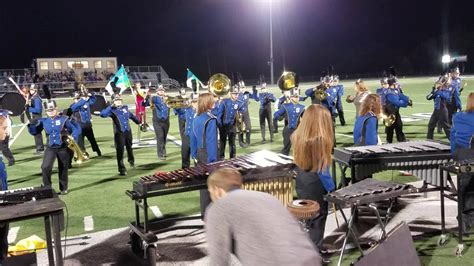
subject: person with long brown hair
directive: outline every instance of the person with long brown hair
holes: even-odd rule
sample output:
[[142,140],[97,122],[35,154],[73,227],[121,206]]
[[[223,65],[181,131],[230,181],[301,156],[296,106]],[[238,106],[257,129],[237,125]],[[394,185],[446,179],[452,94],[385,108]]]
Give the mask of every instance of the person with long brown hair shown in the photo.
[[[196,117],[194,118],[190,136],[191,148],[191,154],[192,158],[196,159],[198,163],[210,163],[218,161],[217,119],[211,112],[215,104],[214,96],[210,93],[204,93],[199,95],[198,100]],[[201,189],[200,194],[201,214],[204,216],[206,208],[210,202],[210,197],[207,189]]]
[[298,126],[291,136],[291,141],[293,145],[293,151],[294,161],[297,167],[296,186],[297,198],[313,200],[318,202],[320,206],[320,215],[309,221],[309,232],[310,238],[320,250],[322,243],[328,210],[328,203],[324,201],[323,196],[329,192],[335,189],[335,185],[330,174],[329,168],[332,160],[331,152],[332,152],[334,140],[332,117],[328,109],[321,105],[317,104],[313,104],[306,109]]
[[378,141],[378,118],[381,113],[381,103],[379,95],[375,94],[369,94],[362,103],[359,115],[355,122],[353,136],[354,140],[354,144],[362,146],[367,145],[377,145]]
[[358,79],[355,83],[355,87],[354,89],[356,93],[356,95],[350,95],[346,98],[346,102],[354,104],[356,109],[356,120],[359,115],[361,106],[364,100],[370,93],[367,86],[366,85],[361,79]]
[[[453,158],[458,161],[462,160],[473,159],[474,157],[474,92],[472,92],[468,95],[466,109],[464,112],[459,112],[453,115],[452,128],[450,137],[451,145],[451,150],[453,154]],[[460,202],[462,209],[463,232],[468,232],[474,225],[474,173],[465,173],[458,176],[460,179],[460,186],[458,191],[462,194],[463,202]]]

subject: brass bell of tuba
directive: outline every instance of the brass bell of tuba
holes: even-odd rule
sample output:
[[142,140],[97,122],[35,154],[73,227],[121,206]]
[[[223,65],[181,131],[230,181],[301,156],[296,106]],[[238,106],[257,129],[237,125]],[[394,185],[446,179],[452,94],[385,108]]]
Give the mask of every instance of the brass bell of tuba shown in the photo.
[[220,73],[216,73],[218,74],[215,74],[210,77],[208,82],[209,90],[212,94],[219,96],[224,96],[228,94],[230,90],[231,82],[229,78],[224,74]]
[[287,71],[283,72],[278,81],[278,85],[281,90],[284,91],[288,91],[294,88],[299,86],[299,79],[296,73],[290,71]]
[[89,156],[86,151],[84,153],[75,141],[72,136],[68,134],[67,136],[66,134],[66,138],[65,142],[67,143],[68,148],[72,150],[74,153],[74,159],[76,163],[80,164],[88,160],[89,160]]
[[395,122],[396,118],[394,114],[392,114],[388,115],[383,113],[382,112],[381,117],[383,121],[383,124],[387,127],[388,127],[392,126]]

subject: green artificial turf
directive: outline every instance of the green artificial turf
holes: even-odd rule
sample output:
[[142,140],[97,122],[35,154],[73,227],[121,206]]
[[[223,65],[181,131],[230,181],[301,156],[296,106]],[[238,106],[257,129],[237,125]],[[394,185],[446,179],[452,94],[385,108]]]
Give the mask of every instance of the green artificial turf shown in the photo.
[[[181,167],[180,148],[171,142],[167,142],[167,153],[168,157],[166,161],[158,161],[155,147],[134,150],[136,167],[128,170],[128,176],[118,176],[113,142],[112,119],[93,116],[94,133],[104,156],[98,157],[91,151],[88,141],[85,142],[92,159],[82,165],[75,165],[69,172],[69,194],[61,197],[67,205],[67,236],[84,234],[84,216],[93,216],[95,231],[124,227],[134,219],[134,205],[132,200],[124,192],[132,188],[132,182],[143,176],[158,170],[173,170]],[[11,148],[16,158],[16,165],[7,168],[10,189],[42,185],[41,168],[42,157],[34,154],[34,140],[25,127],[15,140]],[[463,258],[457,258],[452,255],[456,241],[450,241],[444,248],[435,248],[437,236],[417,239],[416,244],[424,265],[446,265],[450,264],[467,265],[474,259],[474,252],[467,247]],[[418,113],[432,113],[433,104],[425,99],[433,84],[435,78],[408,78],[400,80],[405,93],[413,99],[414,107],[401,109],[402,116],[409,116]],[[149,199],[149,205],[158,205],[162,213],[179,213],[185,215],[199,212],[199,196],[197,191],[194,191]],[[249,108],[252,120],[252,144],[247,148],[237,147],[237,154],[244,154],[262,149],[266,149],[278,152],[282,148],[281,121],[280,130],[275,136],[275,142],[261,143],[258,116],[259,103],[252,100]],[[344,102],[344,107],[347,126],[340,126],[338,119],[336,130],[337,146],[348,146],[353,143],[352,134],[355,112],[354,105]],[[44,237],[42,219],[11,224],[11,227],[20,226],[17,240],[35,234]],[[404,124],[404,131],[408,140],[425,139],[429,117],[422,120]],[[401,176],[397,171],[387,171],[374,176],[378,179],[409,182],[417,178]],[[169,135],[179,138],[177,117],[171,114],[171,125]],[[353,94],[354,81],[344,81],[345,95]],[[63,109],[73,101],[69,99],[57,99],[58,105]],[[368,86],[373,93],[378,87],[378,80],[368,80]],[[18,119],[14,118],[14,137],[22,127]],[[52,179],[54,188],[58,189],[58,178],[55,166]],[[474,90],[468,86],[462,94],[463,106],[468,93]],[[379,127],[379,136],[385,141],[384,127]],[[301,92],[315,84],[300,84]],[[154,138],[154,132],[147,132],[142,138]],[[128,103],[133,104],[132,96],[128,95],[123,98]],[[435,138],[445,140],[444,134],[435,134]],[[279,97],[280,93],[276,87],[272,87],[273,92]],[[132,125],[134,137],[137,137],[137,127]],[[310,105],[310,98],[303,104]],[[148,111],[149,122],[152,112]]]

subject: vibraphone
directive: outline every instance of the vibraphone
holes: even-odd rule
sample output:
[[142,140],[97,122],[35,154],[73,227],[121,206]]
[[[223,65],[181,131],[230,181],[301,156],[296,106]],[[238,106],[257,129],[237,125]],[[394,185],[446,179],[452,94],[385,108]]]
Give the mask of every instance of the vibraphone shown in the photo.
[[386,170],[395,170],[406,171],[423,180],[425,185],[432,185],[436,187],[446,186],[446,180],[443,181],[439,173],[439,166],[451,160],[450,146],[440,142],[429,140],[421,140],[419,141],[411,141],[399,143],[387,144],[372,146],[361,146],[342,148],[337,148],[334,150],[333,163],[333,176],[336,176],[335,171],[336,161],[341,166],[343,175],[341,181],[343,186],[347,184],[345,177],[345,171],[348,166],[351,170],[351,180],[357,180],[375,173]]
[[[462,255],[464,249],[463,238],[463,214],[462,216],[463,207],[461,203],[463,202],[463,197],[462,193],[459,193],[459,190],[461,178],[474,178],[474,157],[473,159],[449,162],[444,164],[440,166],[440,176],[445,179],[451,184],[448,188],[441,187],[440,191],[441,207],[441,235],[438,241],[438,245],[443,245],[446,243],[447,239],[445,223],[445,205],[444,198],[450,199],[458,203],[458,208],[457,209],[458,213],[457,217],[458,223],[458,244],[455,253],[458,257]],[[451,173],[457,175],[457,181],[456,187],[449,174],[446,173]],[[462,175],[463,177],[459,176]]]
[[[152,175],[144,176],[133,182],[133,190],[127,190],[126,194],[135,202],[135,221],[130,223],[132,249],[136,252],[142,252],[153,265],[156,254],[156,245],[157,239],[156,234],[177,229],[191,229],[202,228],[202,226],[186,225],[169,227],[169,224],[174,224],[178,221],[203,218],[201,216],[174,218],[150,222],[148,212],[149,206],[147,200],[148,198],[207,188],[207,177],[215,170],[221,168],[230,168],[237,169],[243,177],[243,189],[261,191],[274,195],[285,205],[293,200],[293,182],[295,165],[290,157],[265,150],[227,160],[206,164],[199,164],[194,167],[165,172],[157,172]],[[140,209],[143,209],[143,221],[141,221]]]
[[[377,217],[378,222],[382,230],[381,240],[386,237],[385,225],[386,227],[393,203],[393,199],[406,194],[412,193],[418,191],[413,185],[402,184],[372,179],[366,179],[359,182],[325,195],[324,198],[327,202],[331,202],[337,205],[347,225],[347,229],[345,235],[339,258],[338,265],[341,265],[344,251],[346,246],[349,235],[352,235],[355,243],[363,256],[364,254],[353,228],[352,229],[355,215],[356,217],[357,207],[363,205],[368,205],[369,208],[373,210]],[[376,205],[372,204],[383,200],[389,200],[389,205],[383,221],[382,219]],[[344,206],[352,206],[351,216],[348,220],[343,211]]]

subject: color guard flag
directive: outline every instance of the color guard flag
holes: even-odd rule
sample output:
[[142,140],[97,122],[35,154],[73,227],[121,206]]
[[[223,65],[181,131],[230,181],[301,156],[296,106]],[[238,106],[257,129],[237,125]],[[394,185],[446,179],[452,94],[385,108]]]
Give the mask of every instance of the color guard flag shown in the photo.
[[198,91],[199,91],[199,87],[201,88],[205,88],[204,84],[188,69],[187,70],[187,76],[186,85],[187,87],[192,89],[192,80],[195,80],[198,87]]
[[111,84],[114,80],[115,82],[115,86],[119,88],[120,88],[120,90],[119,94],[122,94],[127,88],[131,87],[131,83],[128,77],[124,67],[122,64],[121,66],[114,76],[112,76],[110,81],[108,83],[105,88],[110,95],[114,94],[114,92]]

